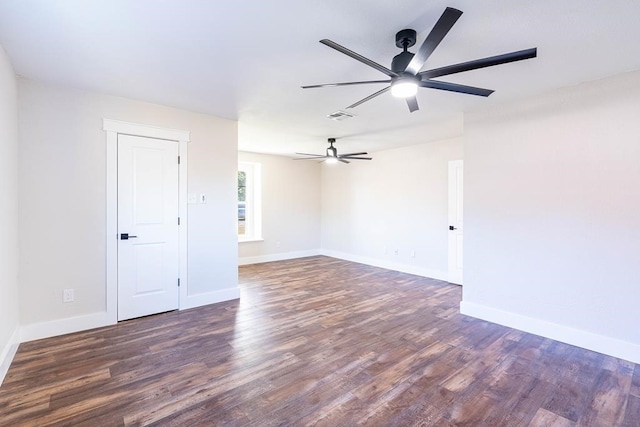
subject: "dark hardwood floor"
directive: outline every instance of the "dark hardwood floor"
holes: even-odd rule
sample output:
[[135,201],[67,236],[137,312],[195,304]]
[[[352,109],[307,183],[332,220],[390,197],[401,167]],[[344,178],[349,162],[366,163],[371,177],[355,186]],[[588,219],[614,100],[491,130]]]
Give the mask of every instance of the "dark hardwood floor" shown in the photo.
[[105,426],[125,425],[320,426],[640,426],[640,369],[638,365],[458,314],[462,288],[438,281],[324,257],[302,259],[240,267],[241,300],[132,320],[109,327],[21,344],[0,391],[0,426],[34,425]]

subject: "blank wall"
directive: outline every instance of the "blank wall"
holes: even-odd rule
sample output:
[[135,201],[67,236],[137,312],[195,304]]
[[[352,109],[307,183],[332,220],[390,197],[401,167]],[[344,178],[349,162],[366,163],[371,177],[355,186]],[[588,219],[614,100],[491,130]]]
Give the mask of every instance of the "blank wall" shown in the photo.
[[19,297],[18,278],[18,164],[17,82],[10,62],[2,46],[0,46],[0,201],[0,257],[0,383],[1,383],[17,345],[19,320],[18,301]]
[[354,161],[350,164],[322,165],[322,247],[325,254],[355,261],[446,280],[448,273],[448,161],[463,158],[462,138],[455,138],[373,153],[373,161]]
[[465,121],[465,247],[463,312],[640,363],[640,332],[638,310],[640,299],[640,104],[640,73],[636,72],[553,92],[543,96],[468,115]]

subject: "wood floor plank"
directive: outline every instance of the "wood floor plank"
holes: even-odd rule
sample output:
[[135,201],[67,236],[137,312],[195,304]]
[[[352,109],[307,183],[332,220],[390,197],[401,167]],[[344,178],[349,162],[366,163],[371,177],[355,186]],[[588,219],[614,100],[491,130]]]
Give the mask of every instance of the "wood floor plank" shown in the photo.
[[618,373],[607,370],[602,370],[598,376],[596,387],[591,403],[585,414],[581,415],[580,422],[585,425],[621,425],[624,420],[627,401],[631,383],[631,377],[623,375],[615,375]]
[[632,382],[630,392],[633,395],[640,398],[640,365],[635,365],[635,367],[633,371]]
[[636,397],[635,395],[630,395],[627,400],[624,420],[622,424],[625,427],[637,427],[640,423],[640,397]]
[[559,416],[542,408],[536,412],[536,414],[530,423],[528,427],[571,427],[575,426],[575,423],[565,418]]
[[0,391],[0,426],[117,426],[146,425],[169,426],[213,425],[257,427],[287,425],[340,426],[361,425],[384,426],[640,426],[640,366],[541,337],[460,315],[461,287],[440,281],[320,256],[245,266],[239,269],[241,299],[179,312],[173,312],[122,322],[114,326],[21,344]]

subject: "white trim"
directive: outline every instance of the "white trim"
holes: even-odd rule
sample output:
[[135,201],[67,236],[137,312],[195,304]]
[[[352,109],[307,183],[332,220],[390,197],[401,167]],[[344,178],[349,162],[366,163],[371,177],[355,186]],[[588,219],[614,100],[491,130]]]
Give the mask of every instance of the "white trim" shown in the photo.
[[107,313],[109,323],[113,324],[117,323],[117,253],[118,246],[117,235],[117,147],[117,133],[108,131],[106,136],[107,140],[106,153],[107,157],[106,162],[106,170],[107,174],[106,181],[106,274],[105,280],[106,284],[106,304],[105,309]]
[[117,146],[118,134],[122,134],[145,137],[175,141],[179,144],[180,166],[179,171],[179,213],[181,221],[179,232],[179,268],[180,274],[179,309],[185,308],[188,293],[187,252],[187,232],[188,228],[187,199],[188,143],[190,139],[190,132],[113,120],[104,118],[103,123],[103,129],[106,133],[106,175],[106,297],[106,312],[107,324],[115,324],[117,320],[117,235]]
[[2,384],[11,364],[16,353],[19,345],[20,328],[16,326],[9,340],[5,346],[0,353],[0,385]]
[[[463,172],[464,165],[463,160],[452,160],[448,162],[448,225],[456,227],[455,231],[449,230],[448,235],[448,272],[449,282],[455,284],[462,285],[463,279],[462,265],[458,266],[458,254],[459,248],[457,242],[458,237],[463,233],[463,207],[458,205],[462,202],[459,197],[463,194],[463,180],[458,179],[459,170]],[[463,248],[465,243],[462,243]]]
[[72,333],[101,327],[110,325],[116,323],[111,321],[111,317],[110,313],[104,312],[98,312],[85,315],[60,319],[37,323],[22,325],[20,329],[20,341],[24,342]]
[[321,255],[321,250],[308,250],[306,251],[301,251],[281,253],[249,257],[241,257],[238,261],[238,265],[245,265],[269,262],[286,260]]
[[420,276],[448,282],[448,272],[444,271],[428,269],[419,266],[404,264],[383,260],[345,253],[332,251],[324,249],[320,251],[322,255],[354,262],[392,270]]
[[189,284],[188,277],[188,195],[187,191],[188,163],[188,140],[184,142],[180,141],[179,148],[180,163],[179,168],[179,215],[181,223],[179,230],[179,246],[180,250],[179,263],[180,289],[179,287],[179,309],[187,308],[186,304]]
[[181,305],[180,310],[185,309],[194,308],[207,305],[241,298],[240,297],[240,290],[237,286],[232,288],[227,288],[220,290],[204,293],[192,295],[188,295],[185,299],[181,299]]
[[103,118],[103,130],[107,132],[138,136],[175,141],[181,141],[190,142],[190,132],[188,131],[177,130],[148,125],[139,124]]
[[238,242],[259,241],[263,240],[262,233],[262,164],[257,162],[238,161],[238,171],[244,171],[246,177],[245,219],[245,235],[238,235]]
[[579,347],[636,363],[640,363],[640,345],[633,343],[558,324],[539,319],[529,317],[466,301],[461,301],[460,306],[460,313],[509,327]]
[[242,239],[241,236],[239,236],[238,243],[245,243],[258,242],[262,242],[265,240],[262,238],[252,238]]

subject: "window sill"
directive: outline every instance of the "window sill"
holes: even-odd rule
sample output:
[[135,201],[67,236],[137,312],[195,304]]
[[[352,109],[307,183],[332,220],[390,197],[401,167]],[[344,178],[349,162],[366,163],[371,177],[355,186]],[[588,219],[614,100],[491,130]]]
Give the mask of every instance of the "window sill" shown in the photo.
[[260,237],[257,237],[253,238],[238,238],[238,243],[257,242],[265,241],[264,240],[264,239]]

